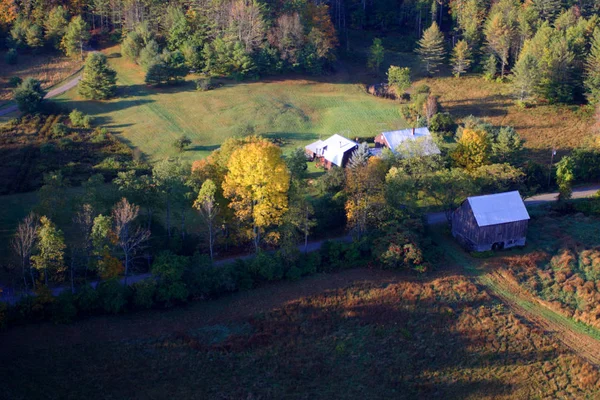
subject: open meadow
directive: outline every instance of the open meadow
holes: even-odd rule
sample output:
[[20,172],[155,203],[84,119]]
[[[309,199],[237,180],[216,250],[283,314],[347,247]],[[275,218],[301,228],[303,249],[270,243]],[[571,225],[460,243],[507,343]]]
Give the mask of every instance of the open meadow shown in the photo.
[[47,324],[18,327],[0,334],[2,342],[0,371],[5,379],[4,393],[14,400],[44,396],[48,398],[219,398],[226,399],[291,398],[295,399],[370,398],[518,399],[529,398],[592,398],[600,395],[598,384],[600,376],[593,367],[546,334],[514,315],[484,289],[467,277],[451,272],[415,280],[404,273],[361,270],[313,276],[299,282],[277,284],[213,301],[167,311],[154,311],[128,316],[94,317],[68,326]]
[[[395,102],[381,99],[366,94],[363,85],[343,80],[348,74],[320,77],[278,77],[252,82],[227,81],[223,86],[207,92],[196,91],[192,76],[188,77],[185,83],[175,86],[149,87],[144,84],[144,72],[142,68],[120,56],[118,46],[104,50],[109,55],[111,64],[118,74],[118,92],[116,98],[105,102],[86,101],[81,99],[75,89],[57,98],[58,102],[70,108],[76,108],[94,117],[97,123],[104,125],[128,144],[138,149],[153,161],[174,155],[193,160],[207,155],[229,137],[256,133],[268,138],[280,140],[288,149],[339,133],[351,138],[372,138],[382,131],[406,127]],[[190,148],[181,155],[173,146],[173,142],[184,134],[192,140]]]

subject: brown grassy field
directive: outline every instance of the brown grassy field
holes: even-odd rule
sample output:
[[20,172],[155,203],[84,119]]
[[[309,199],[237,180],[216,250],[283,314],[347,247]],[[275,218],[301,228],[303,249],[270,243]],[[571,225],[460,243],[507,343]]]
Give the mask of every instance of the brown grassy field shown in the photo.
[[426,84],[431,87],[432,94],[437,95],[444,110],[449,112],[459,120],[470,115],[482,118],[495,125],[502,126],[513,126],[525,141],[525,147],[530,150],[531,155],[540,162],[549,163],[551,146],[556,146],[562,154],[585,143],[590,136],[591,126],[593,122],[588,110],[581,106],[554,105],[542,104],[529,108],[521,108],[515,105],[515,99],[512,94],[510,84],[504,83],[489,82],[478,76],[467,76],[459,79],[448,77],[432,79],[423,79],[416,81],[415,85]]
[[505,399],[542,398],[593,398],[600,395],[598,371],[557,343],[547,334],[530,326],[513,315],[468,278],[450,273],[443,276],[415,280],[403,274],[362,269],[312,277],[296,283],[283,283],[205,303],[195,303],[186,308],[121,316],[92,318],[68,326],[47,324],[14,328],[0,335],[0,372],[5,379],[4,392],[9,398],[191,398],[246,399],[385,398]]
[[13,88],[9,86],[9,79],[15,75],[23,79],[27,77],[32,77],[40,80],[45,88],[50,87],[62,81],[77,71],[81,66],[81,62],[61,55],[45,55],[19,54],[18,63],[14,65],[9,65],[4,62],[5,53],[0,51],[0,61],[2,64],[0,76],[0,106],[12,98],[12,92]]

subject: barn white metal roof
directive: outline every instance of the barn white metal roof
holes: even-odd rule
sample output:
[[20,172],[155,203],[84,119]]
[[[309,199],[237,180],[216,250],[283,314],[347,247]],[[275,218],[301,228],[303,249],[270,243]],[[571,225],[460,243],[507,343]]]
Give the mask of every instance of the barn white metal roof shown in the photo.
[[471,197],[467,198],[479,227],[520,221],[531,219],[530,218],[524,203],[518,191]]
[[409,141],[420,142],[421,147],[420,151],[424,155],[429,155],[440,154],[440,150],[433,140],[430,132],[427,127],[420,127],[422,128],[408,129],[394,131],[382,132],[384,138],[392,152],[396,153],[400,150],[408,150],[410,154],[413,150],[408,145]]
[[336,133],[324,141],[317,141],[306,146],[306,149],[313,152],[338,166],[342,166],[343,158],[346,152],[355,148],[359,144]]

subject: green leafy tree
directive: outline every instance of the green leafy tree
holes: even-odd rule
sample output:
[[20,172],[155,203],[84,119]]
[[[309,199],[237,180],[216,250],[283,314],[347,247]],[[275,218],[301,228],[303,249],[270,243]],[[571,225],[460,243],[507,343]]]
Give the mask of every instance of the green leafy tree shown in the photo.
[[462,74],[466,73],[470,66],[472,61],[471,54],[468,44],[465,40],[461,40],[456,43],[453,49],[451,62],[453,67],[452,69],[455,76],[458,77]]
[[432,75],[438,71],[440,65],[443,63],[446,53],[444,45],[444,37],[436,22],[433,22],[431,26],[426,30],[424,32],[422,37],[419,41],[417,51],[428,75]]
[[575,164],[574,166],[573,158],[569,156],[564,156],[556,165],[556,177],[559,188],[559,201],[565,201],[570,199],[572,195],[572,183],[575,177],[574,174]]
[[72,18],[67,28],[66,32],[61,41],[61,47],[67,56],[72,57],[79,55],[80,58],[83,62],[84,47],[90,38],[89,27],[80,15]]
[[593,33],[590,51],[586,61],[585,70],[585,79],[584,83],[587,90],[588,101],[593,104],[596,104],[600,102],[600,28],[596,28]]
[[214,258],[214,244],[216,236],[216,220],[219,214],[219,206],[216,199],[217,192],[217,188],[213,180],[207,179],[202,185],[197,198],[194,204],[194,208],[198,210],[206,225],[208,231],[207,233],[211,262]]
[[167,11],[168,29],[167,43],[169,50],[173,51],[182,49],[184,43],[193,35],[192,28],[189,24],[187,19],[182,9],[176,6],[168,6]]
[[388,80],[388,85],[395,88],[398,92],[403,92],[408,89],[411,85],[410,68],[406,67],[398,67],[392,65],[388,70],[387,74]]
[[51,9],[49,13],[47,18],[44,23],[45,32],[45,36],[46,40],[51,41],[56,48],[59,48],[63,37],[65,35],[68,24],[68,13],[66,9],[62,6],[58,6]]
[[173,143],[174,147],[181,153],[182,152],[193,143],[192,142],[187,136],[184,135],[179,138]]
[[166,211],[165,215],[166,219],[166,227],[168,236],[171,237],[172,225],[171,221],[173,206],[179,204],[182,209],[182,226],[185,213],[185,209],[190,206],[187,203],[187,198],[190,188],[187,184],[191,169],[189,165],[178,159],[166,159],[155,163],[152,173],[156,187],[165,205]]
[[373,43],[369,49],[368,68],[375,72],[379,72],[379,69],[384,60],[385,54],[385,50],[382,43],[382,40],[378,38],[374,38]]
[[79,84],[79,92],[84,98],[98,100],[104,100],[114,96],[116,89],[116,71],[109,66],[105,55],[94,51],[87,56],[81,80]]
[[183,280],[183,275],[189,263],[189,259],[183,256],[179,256],[168,252],[161,252],[152,265],[151,273],[158,278],[158,287],[156,295],[157,300],[163,302],[168,306],[176,302],[184,302],[187,298],[189,294],[188,289]]
[[45,216],[40,217],[40,224],[37,233],[37,251],[35,255],[31,257],[33,267],[39,271],[43,271],[46,287],[48,284],[49,278],[49,274],[53,272],[53,277],[58,280],[62,278],[61,274],[65,271],[64,260],[64,249],[66,248],[62,231],[56,227],[54,223]]
[[302,179],[305,177],[308,167],[306,154],[304,148],[298,147],[291,152],[285,159],[288,169],[293,179]]
[[14,98],[20,111],[27,114],[34,113],[40,111],[46,93],[41,86],[41,82],[33,78],[26,78],[18,87],[15,91]]
[[547,21],[553,20],[555,16],[559,14],[561,9],[561,0],[533,0],[534,6],[538,13],[539,17]]
[[442,169],[430,175],[425,176],[423,184],[424,192],[429,196],[445,211],[447,220],[450,225],[453,211],[467,197],[473,194],[477,190],[471,177],[458,167],[452,169]]

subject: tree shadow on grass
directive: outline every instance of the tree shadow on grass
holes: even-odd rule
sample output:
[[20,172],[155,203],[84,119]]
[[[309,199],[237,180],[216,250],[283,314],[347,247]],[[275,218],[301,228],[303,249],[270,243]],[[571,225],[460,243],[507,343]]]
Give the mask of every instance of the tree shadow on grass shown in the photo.
[[319,140],[319,134],[313,133],[284,132],[267,132],[260,135],[267,139],[273,140],[277,141],[282,140],[286,142],[293,141],[302,141]]
[[201,145],[197,145],[195,146],[191,146],[185,149],[184,151],[189,152],[201,151],[202,152],[211,152],[222,147],[219,145],[205,145],[207,146]]

